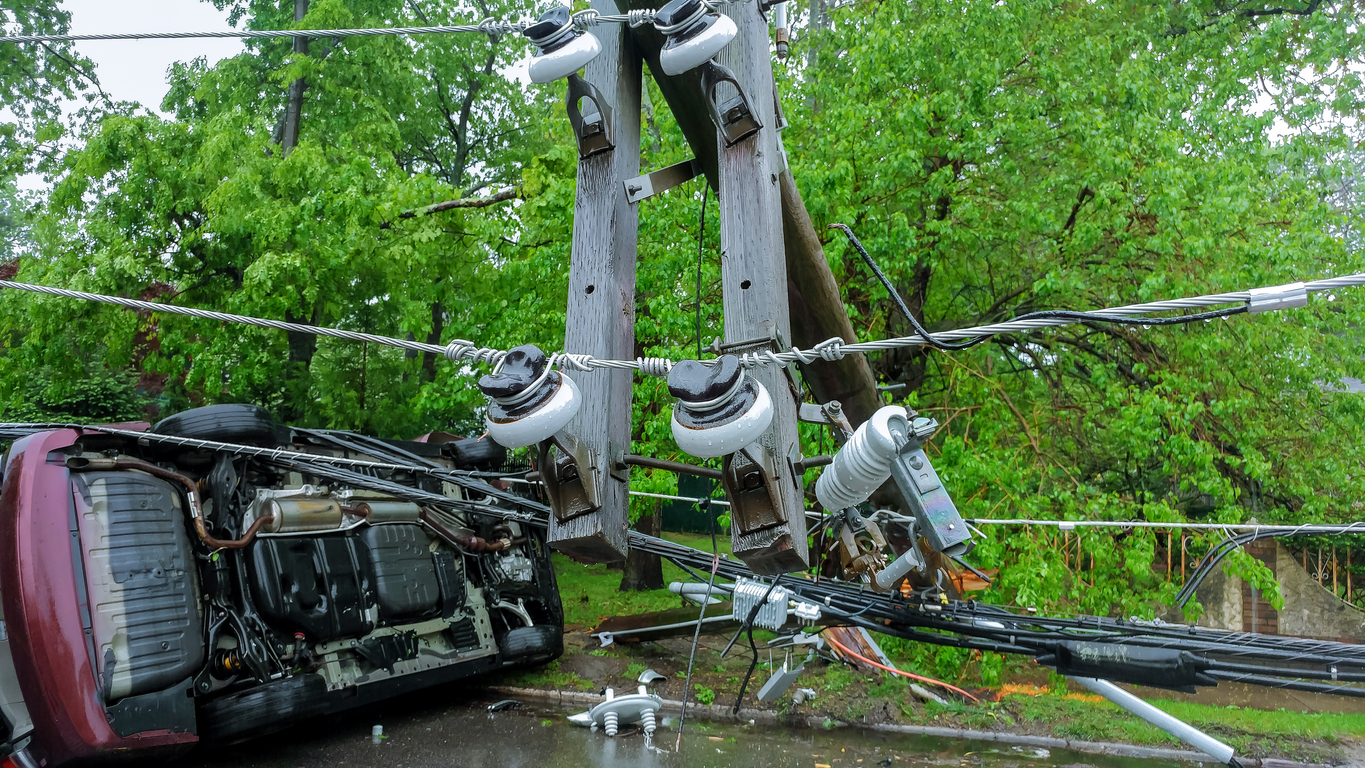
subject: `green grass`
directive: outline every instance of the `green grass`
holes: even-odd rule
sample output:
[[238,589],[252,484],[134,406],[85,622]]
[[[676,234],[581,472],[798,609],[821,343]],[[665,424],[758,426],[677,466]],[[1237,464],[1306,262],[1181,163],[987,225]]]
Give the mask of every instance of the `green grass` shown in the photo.
[[[1151,704],[1229,744],[1243,754],[1254,756],[1286,754],[1308,762],[1330,762],[1334,746],[1342,736],[1360,738],[1365,737],[1365,714],[1311,713],[1295,712],[1282,709],[1273,712],[1154,699],[1148,699]],[[1110,704],[1073,700],[1050,695],[1038,696],[1013,695],[1006,698],[1006,703],[1023,721],[1047,725],[1055,736],[1086,741],[1114,741],[1145,745],[1174,746],[1180,744],[1175,738]]]
[[[565,623],[592,626],[609,617],[664,610],[678,607],[683,604],[680,598],[665,589],[648,592],[619,592],[621,572],[602,564],[584,565],[558,554],[553,554],[552,559],[565,611]],[[709,552],[712,548],[709,535],[678,533],[665,533],[664,538]],[[692,580],[687,573],[664,560],[663,567],[664,582]],[[729,555],[731,546],[729,535],[717,535],[718,551]]]
[[522,687],[534,687],[588,691],[594,690],[598,687],[593,683],[580,677],[576,673],[560,671],[561,660],[556,660],[543,666],[509,673],[499,680],[500,684]]
[[854,673],[847,668],[842,666],[830,666],[825,670],[824,681],[822,686],[823,690],[836,693],[842,691],[854,682]]

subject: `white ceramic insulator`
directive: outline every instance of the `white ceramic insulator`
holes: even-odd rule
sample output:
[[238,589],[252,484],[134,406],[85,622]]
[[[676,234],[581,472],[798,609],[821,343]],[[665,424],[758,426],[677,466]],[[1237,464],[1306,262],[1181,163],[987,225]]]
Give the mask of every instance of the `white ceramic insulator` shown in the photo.
[[891,461],[896,457],[896,445],[891,433],[891,423],[896,420],[898,430],[904,435],[908,434],[909,422],[906,411],[902,406],[887,406],[880,409],[857,429],[852,437],[835,456],[833,463],[822,473],[816,484],[816,498],[826,510],[834,511],[854,506],[865,500],[889,478]]
[[734,21],[722,13],[718,21],[699,34],[695,38],[675,47],[663,49],[660,54],[660,68],[668,75],[675,76],[696,68],[719,53],[737,34],[737,27]]
[[616,736],[618,732],[618,716],[616,712],[612,711],[605,714],[603,718],[604,724],[604,730],[607,736]]
[[533,445],[548,438],[563,428],[572,420],[582,403],[581,393],[571,378],[561,371],[559,375],[562,382],[550,400],[534,411],[514,421],[496,422],[485,416],[485,423],[490,437],[507,448],[518,448]]
[[654,710],[647,710],[642,713],[641,721],[643,730],[647,737],[651,737],[657,728]]
[[528,73],[532,82],[540,84],[549,83],[566,77],[577,72],[598,55],[602,49],[600,42],[592,34],[584,33],[553,52],[538,55],[531,59]]
[[752,443],[768,429],[774,414],[772,399],[762,384],[755,381],[758,391],[754,404],[738,418],[726,424],[704,429],[695,429],[682,425],[676,417],[676,411],[682,405],[675,405],[674,415],[671,420],[672,433],[679,448],[688,454],[700,458],[715,458],[736,452]]

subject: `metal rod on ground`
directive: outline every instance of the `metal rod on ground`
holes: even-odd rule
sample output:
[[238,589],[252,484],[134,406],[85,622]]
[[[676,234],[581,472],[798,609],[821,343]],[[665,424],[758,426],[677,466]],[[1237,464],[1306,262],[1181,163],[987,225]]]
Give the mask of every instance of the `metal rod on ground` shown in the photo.
[[1204,733],[1106,680],[1084,677],[1068,677],[1133,714],[1213,757],[1220,762],[1232,766],[1241,766],[1234,757],[1235,751],[1232,747]]

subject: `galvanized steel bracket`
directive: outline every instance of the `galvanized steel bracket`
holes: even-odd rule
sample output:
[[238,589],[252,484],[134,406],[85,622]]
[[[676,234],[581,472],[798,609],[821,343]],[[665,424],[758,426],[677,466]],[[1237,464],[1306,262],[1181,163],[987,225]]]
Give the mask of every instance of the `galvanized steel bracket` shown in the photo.
[[722,484],[731,508],[731,521],[742,533],[746,534],[786,524],[787,516],[781,505],[781,496],[775,485],[777,481],[778,471],[768,451],[755,442],[735,453],[726,455],[723,460],[722,471]]
[[[747,97],[732,71],[712,60],[702,65],[701,83],[704,96],[713,122],[723,135],[726,146],[731,146],[756,133],[763,127],[753,110]],[[727,82],[735,87],[737,94],[729,99],[723,104],[716,104],[716,89],[721,82]]]
[[[601,506],[597,477],[595,455],[590,447],[567,432],[559,432],[549,440],[542,441],[538,446],[540,474],[547,491],[551,508],[559,522],[563,522],[599,510]],[[552,457],[551,452],[552,446],[556,449]]]
[[[594,86],[579,75],[575,74],[568,77],[568,84],[566,110],[578,144],[580,157],[585,158],[614,149],[615,145],[612,141],[612,107],[604,95]],[[585,98],[592,104],[592,110],[585,116],[580,109],[579,104]]]

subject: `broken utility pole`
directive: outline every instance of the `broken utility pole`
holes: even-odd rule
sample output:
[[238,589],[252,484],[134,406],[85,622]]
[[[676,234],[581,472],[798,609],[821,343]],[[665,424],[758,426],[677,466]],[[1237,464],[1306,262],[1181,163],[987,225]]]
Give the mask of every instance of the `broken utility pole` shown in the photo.
[[[565,338],[565,348],[604,358],[633,358],[634,340],[637,217],[635,208],[628,203],[621,181],[636,176],[639,168],[641,63],[622,24],[600,26],[594,31],[604,50],[586,66],[583,77],[570,76],[568,112],[580,147]],[[557,473],[558,489],[576,485],[584,504],[555,504],[550,527],[550,546],[579,561],[612,562],[626,560],[629,520],[628,469],[615,458],[629,452],[631,412],[632,371],[615,369],[570,372],[582,392],[583,402],[576,416],[562,432],[559,458],[540,471]],[[619,13],[612,0],[594,0],[590,6],[604,14]]]

